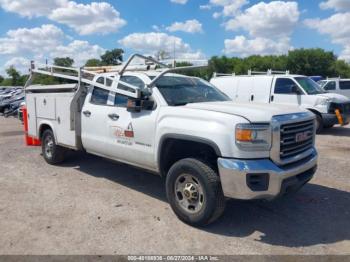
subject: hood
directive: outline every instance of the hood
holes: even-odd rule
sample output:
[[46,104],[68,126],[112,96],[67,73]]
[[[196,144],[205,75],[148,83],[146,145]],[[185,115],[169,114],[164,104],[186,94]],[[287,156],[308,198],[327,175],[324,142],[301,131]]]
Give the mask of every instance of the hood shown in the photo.
[[195,109],[212,111],[241,116],[247,119],[252,122],[270,122],[273,116],[279,115],[296,113],[303,112],[309,112],[305,110],[302,110],[298,107],[282,105],[275,105],[260,103],[248,103],[228,101],[229,102],[212,102],[198,103],[188,104],[184,107]]
[[322,94],[317,94],[317,97],[322,98],[329,99],[332,101],[330,102],[341,103],[350,102],[350,99],[343,95],[338,94],[334,93],[324,93]]

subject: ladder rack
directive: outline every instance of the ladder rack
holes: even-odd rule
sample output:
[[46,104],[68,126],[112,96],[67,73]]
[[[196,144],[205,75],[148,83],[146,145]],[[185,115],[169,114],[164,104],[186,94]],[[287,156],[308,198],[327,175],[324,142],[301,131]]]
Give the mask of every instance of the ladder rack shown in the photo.
[[[130,97],[137,98],[141,98],[141,89],[138,87],[120,80],[120,77],[127,71],[133,71],[137,72],[160,69],[159,73],[146,88],[149,92],[154,87],[158,79],[168,73],[186,70],[198,69],[207,67],[208,65],[179,67],[172,68],[169,66],[150,57],[148,57],[138,54],[133,54],[127,61],[125,64],[116,66],[84,67],[77,68],[71,67],[66,67],[44,64],[37,64],[33,61],[31,61],[30,70],[30,75],[25,85],[25,88],[29,86],[32,82],[34,74],[41,74],[74,81],[77,81],[79,88],[82,83],[95,86],[106,90],[119,93]],[[101,73],[115,73],[115,76],[103,76],[112,83],[110,86],[93,81],[96,76],[101,75]],[[144,60],[144,64],[131,65],[134,59],[140,59]],[[119,83],[133,91],[128,91],[118,88]]]
[[[271,75],[282,74],[289,75],[290,73],[290,71],[289,70],[283,71],[277,71],[270,69],[266,71],[258,71],[248,70],[247,76],[260,75],[266,75],[270,76]],[[241,76],[234,73],[230,74],[224,73],[220,73],[214,72],[213,77],[228,76]]]

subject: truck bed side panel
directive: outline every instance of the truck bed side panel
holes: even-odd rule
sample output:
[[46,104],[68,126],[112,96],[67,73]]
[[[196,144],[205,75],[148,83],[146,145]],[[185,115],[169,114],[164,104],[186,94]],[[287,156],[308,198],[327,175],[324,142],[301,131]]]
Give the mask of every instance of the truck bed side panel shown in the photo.
[[26,104],[28,115],[28,135],[34,137],[38,137],[37,130],[37,124],[36,105],[36,97],[32,94],[27,94],[26,97]]
[[56,122],[56,135],[57,143],[60,144],[71,147],[75,147],[75,131],[71,130],[70,121],[70,107],[74,94],[75,93],[63,93],[65,94],[61,94],[55,98],[56,106],[56,112],[57,118],[55,122]]

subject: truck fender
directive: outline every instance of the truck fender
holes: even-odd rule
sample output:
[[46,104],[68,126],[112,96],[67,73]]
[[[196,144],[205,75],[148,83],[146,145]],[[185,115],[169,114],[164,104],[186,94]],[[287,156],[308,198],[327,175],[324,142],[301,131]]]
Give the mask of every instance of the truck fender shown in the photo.
[[54,135],[55,139],[56,142],[57,140],[57,138],[55,130],[52,125],[53,124],[48,121],[42,120],[44,121],[41,121],[39,125],[37,134],[38,134],[38,138],[41,140],[44,130],[49,129],[47,128],[51,129]]
[[222,156],[221,151],[218,145],[214,142],[208,139],[190,135],[176,134],[164,134],[160,139],[157,152],[157,159],[158,169],[160,172],[161,176],[167,175],[162,172],[162,167],[161,158],[164,153],[164,143],[169,139],[173,139],[191,142],[193,142],[205,145],[211,148],[215,153],[218,157]]

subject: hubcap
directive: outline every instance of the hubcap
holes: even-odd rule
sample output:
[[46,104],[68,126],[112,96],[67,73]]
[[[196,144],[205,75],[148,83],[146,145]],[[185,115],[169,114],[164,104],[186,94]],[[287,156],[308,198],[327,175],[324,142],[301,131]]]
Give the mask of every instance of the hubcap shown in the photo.
[[47,136],[45,139],[45,153],[48,158],[52,158],[53,153],[53,149],[54,143],[53,138],[51,136]]
[[191,175],[187,174],[183,174],[178,177],[175,183],[175,194],[176,194],[175,198],[179,205],[187,212],[192,213],[196,213],[200,211],[203,206],[204,200],[204,196],[203,189],[200,183],[196,178]]

